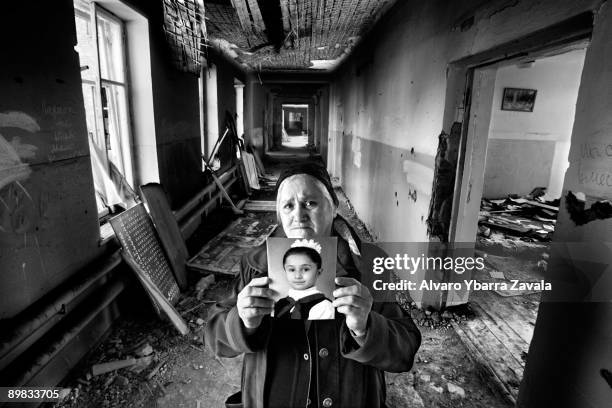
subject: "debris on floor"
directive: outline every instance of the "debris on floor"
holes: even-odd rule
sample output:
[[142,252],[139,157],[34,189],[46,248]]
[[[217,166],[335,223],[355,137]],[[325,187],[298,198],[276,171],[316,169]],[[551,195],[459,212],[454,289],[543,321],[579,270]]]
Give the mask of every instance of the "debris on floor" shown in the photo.
[[443,331],[452,329],[452,323],[455,322],[465,321],[475,316],[469,304],[459,305],[447,308],[443,311],[437,311],[431,308],[420,309],[416,303],[410,300],[408,296],[404,293],[400,293],[397,297],[397,302],[411,317],[415,323],[419,326]]
[[550,241],[555,225],[559,209],[559,200],[542,202],[542,197],[537,194],[537,188],[530,196],[522,197],[511,195],[504,199],[495,200],[482,198],[479,220],[479,235],[486,238],[490,237],[493,231],[504,233],[507,238],[518,239],[525,241],[535,241],[546,242]]
[[[58,407],[62,408],[107,407],[155,407],[163,408],[198,407],[222,407],[226,397],[239,390],[242,357],[228,359],[216,357],[206,348],[204,334],[210,307],[217,301],[227,298],[232,289],[232,280],[223,277],[209,275],[192,279],[192,289],[181,294],[175,308],[190,328],[189,336],[179,336],[168,322],[161,321],[152,314],[147,318],[121,318],[108,336],[62,385],[73,390]],[[433,310],[419,310],[410,299],[398,299],[419,326],[423,335],[423,342],[415,360],[413,371],[406,373],[386,373],[387,385],[387,407],[402,408],[406,406],[446,408],[468,407],[473,408],[504,408],[509,407],[477,376],[475,364],[468,356],[468,351],[452,328],[452,323],[463,323],[475,315],[469,305],[454,307],[440,313]],[[144,358],[152,360],[141,370],[134,370],[135,364],[94,376],[90,374],[91,366],[127,360],[139,360]],[[372,236],[348,202],[342,198],[341,212],[356,229],[361,239],[372,240]],[[248,219],[251,225],[253,220],[259,221],[262,213]],[[275,222],[275,213],[269,213],[270,218]]]
[[205,273],[214,273],[231,277],[236,276],[239,271],[241,257],[254,247],[261,245],[276,227],[276,215],[270,211],[256,214],[250,213],[237,219],[210,241],[191,259],[186,263],[189,269]]

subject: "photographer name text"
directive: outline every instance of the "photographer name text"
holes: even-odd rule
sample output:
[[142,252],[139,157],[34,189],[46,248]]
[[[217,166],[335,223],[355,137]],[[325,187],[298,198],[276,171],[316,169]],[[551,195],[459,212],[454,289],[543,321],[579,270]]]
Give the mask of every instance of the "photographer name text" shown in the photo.
[[380,279],[372,281],[372,288],[377,291],[397,291],[416,290],[427,291],[450,290],[460,291],[464,290],[477,291],[499,290],[510,291],[547,291],[552,290],[552,284],[543,280],[536,282],[524,282],[517,280],[511,280],[507,282],[480,282],[476,280],[464,280],[461,282],[438,282],[431,280],[424,280],[417,282],[406,280],[402,280],[395,282],[386,282]]

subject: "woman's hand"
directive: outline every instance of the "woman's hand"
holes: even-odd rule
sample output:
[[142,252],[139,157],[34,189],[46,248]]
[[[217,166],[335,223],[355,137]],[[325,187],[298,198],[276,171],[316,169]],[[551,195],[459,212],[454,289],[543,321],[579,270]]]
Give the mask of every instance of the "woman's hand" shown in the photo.
[[260,325],[264,316],[272,313],[274,306],[274,301],[273,297],[275,292],[267,287],[269,281],[269,277],[259,277],[251,280],[240,292],[237,297],[237,301],[236,305],[239,316],[247,329],[255,329]]
[[332,292],[334,297],[333,306],[336,307],[338,312],[346,316],[345,321],[348,328],[353,332],[356,337],[360,337],[366,334],[368,316],[372,307],[373,299],[368,289],[355,279],[346,277],[337,277],[334,282],[341,287]]

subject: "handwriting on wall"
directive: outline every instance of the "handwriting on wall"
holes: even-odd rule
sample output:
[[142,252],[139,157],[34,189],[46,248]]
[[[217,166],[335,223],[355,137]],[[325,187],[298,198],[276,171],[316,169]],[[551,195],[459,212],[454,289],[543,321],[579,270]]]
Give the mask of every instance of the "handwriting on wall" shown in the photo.
[[56,104],[48,104],[43,101],[41,108],[42,114],[51,119],[50,134],[50,138],[46,151],[46,157],[49,162],[80,156],[87,154],[87,139],[83,137],[78,138],[73,126],[77,113],[72,106],[67,106]]
[[578,183],[586,194],[597,197],[612,198],[612,143],[605,141],[593,141],[589,142],[581,143],[579,147]]

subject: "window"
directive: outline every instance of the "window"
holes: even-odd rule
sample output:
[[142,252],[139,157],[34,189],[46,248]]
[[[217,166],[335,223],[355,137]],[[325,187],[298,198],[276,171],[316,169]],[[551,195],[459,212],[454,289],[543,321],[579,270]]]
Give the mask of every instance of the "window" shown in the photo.
[[74,0],[77,37],[76,50],[79,56],[81,70],[82,86],[93,173],[99,217],[103,219],[106,215],[125,209],[134,203],[135,195],[132,189],[134,182],[131,146],[130,121],[128,100],[129,88],[126,62],[125,25],[123,21],[108,11],[88,0]]

